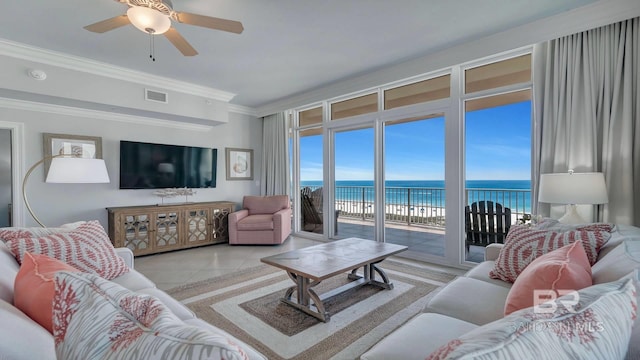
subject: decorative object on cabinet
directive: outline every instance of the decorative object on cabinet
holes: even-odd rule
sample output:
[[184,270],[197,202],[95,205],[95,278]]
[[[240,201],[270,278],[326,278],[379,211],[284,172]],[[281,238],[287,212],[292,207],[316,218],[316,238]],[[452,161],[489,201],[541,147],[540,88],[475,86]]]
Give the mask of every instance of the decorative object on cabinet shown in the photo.
[[111,207],[107,208],[108,214],[109,236],[116,247],[126,247],[132,250],[135,255],[144,255],[205,245],[227,242],[229,238],[228,221],[228,215],[234,210],[234,202],[217,201],[215,202],[200,202],[184,204],[169,204],[162,206],[153,205],[143,206]]
[[51,165],[46,177],[45,183],[109,183],[110,181],[104,160],[92,158],[84,158],[69,154],[60,154],[52,156],[46,156],[42,159],[34,164],[27,172],[22,183],[22,194],[25,205],[30,214],[37,223],[42,227],[46,227],[34,213],[29,203],[26,190],[26,186],[30,175],[39,165],[49,161]]
[[193,196],[197,192],[192,189],[188,188],[169,188],[165,189],[162,189],[154,191],[153,194],[161,198],[162,200],[160,205],[164,205],[164,198],[168,198],[180,196],[185,196],[185,203],[189,202],[188,201],[188,196]]
[[[52,157],[58,155],[72,155],[79,158],[98,159],[102,159],[102,142],[101,137],[63,134],[43,133],[43,138],[44,158]],[[51,158],[45,160],[44,164],[45,170],[45,177],[48,175],[51,162]]]
[[226,156],[226,180],[253,180],[253,149],[225,148]]

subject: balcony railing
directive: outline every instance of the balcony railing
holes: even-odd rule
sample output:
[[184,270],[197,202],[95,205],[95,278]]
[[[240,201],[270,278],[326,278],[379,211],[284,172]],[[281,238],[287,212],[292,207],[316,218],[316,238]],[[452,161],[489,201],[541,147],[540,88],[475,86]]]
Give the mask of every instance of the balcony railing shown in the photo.
[[[445,189],[439,188],[425,188],[385,187],[385,221],[391,223],[438,228],[445,228]],[[340,212],[339,217],[364,221],[374,221],[374,188],[366,186],[338,186],[335,191],[336,199],[335,206]],[[512,217],[512,224],[531,213],[530,206],[531,189],[504,189],[470,188],[465,193],[466,205],[476,201],[495,201],[511,209]],[[311,187],[314,191],[318,186]]]

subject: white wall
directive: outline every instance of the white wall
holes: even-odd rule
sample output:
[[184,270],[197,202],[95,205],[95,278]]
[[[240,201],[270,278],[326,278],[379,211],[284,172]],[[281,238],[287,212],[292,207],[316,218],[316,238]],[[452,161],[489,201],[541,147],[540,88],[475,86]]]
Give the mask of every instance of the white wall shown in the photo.
[[[90,115],[74,116],[4,107],[0,107],[0,121],[17,122],[24,123],[24,145],[25,153],[23,157],[25,171],[43,157],[43,146],[42,133],[56,133],[95,136],[102,136],[103,154],[111,180],[110,184],[44,184],[43,166],[39,167],[30,177],[27,189],[30,203],[35,213],[46,226],[53,226],[73,221],[97,219],[107,228],[107,213],[104,207],[135,205],[146,205],[159,203],[161,199],[151,194],[154,190],[119,190],[119,140],[126,140],[218,148],[217,185],[216,189],[197,189],[197,193],[188,201],[209,201],[226,200],[240,203],[244,194],[259,194],[260,187],[257,181],[261,174],[262,138],[262,121],[252,116],[233,113],[229,113],[229,122],[221,125],[192,129],[178,125],[171,127],[164,122],[162,126],[91,118]],[[225,181],[225,147],[249,148],[254,150],[254,181]],[[27,212],[24,223],[28,226],[37,226]],[[179,202],[185,199],[173,198],[164,202]]]

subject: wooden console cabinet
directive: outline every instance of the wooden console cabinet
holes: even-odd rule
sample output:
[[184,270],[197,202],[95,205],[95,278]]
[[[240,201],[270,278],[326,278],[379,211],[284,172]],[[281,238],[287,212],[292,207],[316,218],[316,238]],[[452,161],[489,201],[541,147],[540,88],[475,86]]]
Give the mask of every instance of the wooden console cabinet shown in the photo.
[[119,207],[107,207],[109,235],[115,247],[127,247],[133,251],[134,255],[144,255],[204,245],[228,242],[228,214],[234,210],[234,202],[217,201],[219,202],[203,202],[179,204]]

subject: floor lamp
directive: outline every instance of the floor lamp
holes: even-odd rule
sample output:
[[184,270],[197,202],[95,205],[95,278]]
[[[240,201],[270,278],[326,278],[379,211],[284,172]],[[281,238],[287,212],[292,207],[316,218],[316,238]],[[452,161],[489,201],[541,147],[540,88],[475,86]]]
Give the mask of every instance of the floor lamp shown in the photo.
[[46,227],[38,218],[34,213],[28,201],[26,189],[27,182],[31,174],[36,168],[47,160],[51,160],[50,168],[45,181],[47,183],[108,183],[110,182],[105,163],[103,159],[97,159],[81,158],[73,155],[61,154],[62,155],[47,156],[34,164],[27,172],[24,178],[22,186],[22,194],[25,205],[30,214],[37,223],[42,227]]
[[588,222],[577,212],[576,204],[592,205],[608,203],[608,196],[603,173],[576,173],[570,171],[566,173],[541,174],[540,179],[538,201],[544,203],[559,204],[563,204],[567,205],[566,213],[559,219],[560,223],[579,224]]

